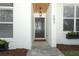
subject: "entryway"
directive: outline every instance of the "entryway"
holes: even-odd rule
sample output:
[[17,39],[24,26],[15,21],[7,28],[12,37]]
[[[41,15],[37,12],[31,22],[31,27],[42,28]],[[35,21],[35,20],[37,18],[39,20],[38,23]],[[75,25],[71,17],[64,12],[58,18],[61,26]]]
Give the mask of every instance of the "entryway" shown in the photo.
[[51,4],[49,3],[32,3],[32,48],[28,53],[29,56],[54,56],[63,55],[58,49],[54,47],[53,49],[51,46],[52,42],[51,33],[51,22],[52,24],[51,20],[52,22],[51,15]]
[[[47,35],[48,37],[47,32],[47,23],[48,25],[47,20],[46,14],[49,6],[49,3],[32,3],[33,14],[32,17],[32,47],[40,47],[40,49],[43,45],[43,47],[48,46],[48,40]],[[42,45],[41,46],[41,44],[42,44]]]

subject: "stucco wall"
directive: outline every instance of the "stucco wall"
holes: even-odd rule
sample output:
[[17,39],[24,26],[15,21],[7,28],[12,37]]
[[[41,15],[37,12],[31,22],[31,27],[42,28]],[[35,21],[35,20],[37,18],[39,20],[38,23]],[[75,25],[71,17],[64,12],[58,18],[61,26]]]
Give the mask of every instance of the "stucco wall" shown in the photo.
[[25,1],[23,1],[20,3],[15,3],[14,6],[15,4],[14,9],[14,40],[16,40],[15,45],[16,43],[16,48],[25,48],[30,49],[31,47],[32,34],[31,31],[32,33],[31,28],[31,21],[32,23],[31,18],[31,5],[29,1],[27,2],[29,3],[25,3],[28,1],[23,0]]
[[49,4],[46,15],[46,38],[49,45],[51,46],[51,4]]

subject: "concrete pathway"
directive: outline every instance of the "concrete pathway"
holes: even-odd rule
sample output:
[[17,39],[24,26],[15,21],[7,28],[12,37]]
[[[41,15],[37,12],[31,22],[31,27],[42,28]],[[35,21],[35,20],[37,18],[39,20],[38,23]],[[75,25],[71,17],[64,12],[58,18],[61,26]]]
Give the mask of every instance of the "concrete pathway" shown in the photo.
[[[64,56],[57,48],[54,47],[53,48],[47,45],[46,42],[38,42],[38,43],[37,42],[33,45],[32,49],[30,51],[28,51],[28,54],[27,54],[28,56]],[[39,44],[40,43],[40,44]]]

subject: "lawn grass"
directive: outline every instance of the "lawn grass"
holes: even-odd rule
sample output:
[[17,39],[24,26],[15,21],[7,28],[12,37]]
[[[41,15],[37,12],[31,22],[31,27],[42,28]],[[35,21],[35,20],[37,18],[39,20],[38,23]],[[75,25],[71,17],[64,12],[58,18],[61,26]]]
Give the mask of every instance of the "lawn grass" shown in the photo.
[[79,56],[79,51],[63,51],[63,54],[66,56]]

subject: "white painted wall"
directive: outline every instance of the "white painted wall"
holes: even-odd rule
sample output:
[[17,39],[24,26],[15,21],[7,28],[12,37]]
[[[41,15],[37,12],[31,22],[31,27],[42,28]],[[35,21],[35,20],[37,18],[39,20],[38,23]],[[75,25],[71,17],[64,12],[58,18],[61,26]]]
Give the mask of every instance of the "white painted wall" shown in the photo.
[[[59,4],[57,5],[57,9],[56,9],[56,39],[57,39],[57,42],[59,44],[61,43],[61,44],[64,43],[62,41],[66,38],[63,37],[63,18],[62,18],[63,13],[62,12],[63,12],[63,8],[62,8],[62,5]],[[63,38],[62,38],[63,37]],[[64,39],[63,39],[64,38]]]
[[32,6],[31,11],[32,9],[31,15],[32,19],[31,17],[32,22],[31,26],[32,24],[32,30],[31,28],[32,32],[32,41],[34,38],[34,16],[33,7],[31,3],[31,8]]
[[[24,0],[20,3],[15,3],[14,6],[14,39],[16,42],[15,41],[16,47],[17,48],[24,48],[31,49],[32,36],[31,25],[31,20],[32,22],[31,17],[31,5],[29,1]],[[27,4],[27,2],[28,2],[28,3]]]
[[75,45],[79,45],[79,40],[72,39],[70,40],[66,39],[66,33],[68,32],[64,31],[63,30],[63,5],[65,4],[57,4],[56,15],[56,32],[57,36],[56,34],[57,44],[67,44],[71,45],[69,44]]
[[52,47],[56,47],[57,42],[56,41],[56,22],[55,15],[56,9],[56,5],[57,4],[53,3],[51,5],[52,10],[51,8],[52,12],[51,10],[51,45]]
[[52,41],[51,36],[51,5],[49,5],[47,10],[46,17],[46,38],[49,45],[50,47],[51,45],[51,39]]

